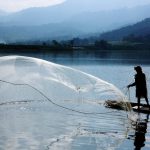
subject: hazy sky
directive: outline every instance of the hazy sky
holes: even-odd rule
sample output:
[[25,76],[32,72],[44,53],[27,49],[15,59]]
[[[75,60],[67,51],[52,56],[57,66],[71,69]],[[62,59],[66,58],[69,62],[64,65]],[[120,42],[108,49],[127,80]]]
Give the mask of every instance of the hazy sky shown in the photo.
[[17,11],[31,7],[43,7],[56,4],[60,3],[66,0],[0,0],[0,10],[7,11]]
[[[31,7],[41,7],[57,4],[62,2],[66,0],[0,0],[0,10],[9,11],[18,11],[22,9],[25,9]],[[111,9],[125,7],[133,7],[139,5],[141,5],[150,4],[150,0],[96,0],[99,1],[100,5],[101,8],[104,9],[106,8]],[[76,0],[78,1],[80,1],[78,0]],[[88,1],[90,0],[88,0],[86,0]],[[81,1],[83,0],[80,0]],[[92,1],[94,0],[91,0]]]

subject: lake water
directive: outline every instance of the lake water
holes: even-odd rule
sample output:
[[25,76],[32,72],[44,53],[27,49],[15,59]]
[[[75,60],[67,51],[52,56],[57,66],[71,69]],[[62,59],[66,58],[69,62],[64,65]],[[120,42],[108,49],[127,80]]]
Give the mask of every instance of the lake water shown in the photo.
[[[20,103],[14,103],[0,104],[0,150],[69,150],[111,150],[115,149],[120,150],[132,150],[136,148],[140,147],[144,150],[150,149],[150,125],[148,115],[144,114],[137,114],[139,121],[138,123],[143,122],[144,129],[140,130],[136,128],[136,126],[132,124],[127,117],[127,113],[124,111],[113,110],[105,107],[103,105],[99,105],[99,109],[102,109],[104,113],[98,114],[85,114],[74,112],[57,107],[47,101],[38,100],[40,101],[36,101]],[[129,60],[133,63],[127,64],[128,60],[124,60],[122,65],[122,60],[104,60],[82,59],[76,59],[78,60],[63,58],[56,58],[41,56],[37,56],[44,59],[50,61],[71,67],[85,72],[93,75],[108,82],[113,84],[124,93],[129,94],[125,92],[127,91],[126,86],[134,81],[134,75],[135,73],[133,69],[134,65],[142,65],[144,71],[147,77],[148,89],[150,89],[150,66],[141,64],[142,63]],[[130,89],[130,101],[136,102],[134,88]],[[95,107],[97,110],[97,103]],[[145,103],[144,101],[141,102]]]

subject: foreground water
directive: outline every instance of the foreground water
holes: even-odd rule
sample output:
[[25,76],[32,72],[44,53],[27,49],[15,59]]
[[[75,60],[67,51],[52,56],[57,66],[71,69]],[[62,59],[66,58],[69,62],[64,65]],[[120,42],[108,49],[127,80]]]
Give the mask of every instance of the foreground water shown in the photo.
[[[91,150],[105,150],[115,149],[124,150],[126,149],[131,150],[138,146],[136,141],[138,137],[137,131],[134,124],[132,127],[127,118],[127,113],[123,111],[118,111],[109,109],[104,107],[103,104],[99,104],[99,109],[105,113],[97,114],[88,114],[78,113],[56,107],[51,103],[42,99],[37,101],[23,102],[19,103],[17,102],[1,104],[0,107],[0,150],[6,149],[13,150],[44,150],[48,149],[57,150],[70,150],[84,150],[82,149]],[[66,62],[61,59],[54,60],[49,59],[49,61],[53,61],[59,63],[66,65],[93,75],[109,82],[115,85],[125,93],[127,84],[132,82],[134,78],[134,74],[133,65],[121,65],[97,62],[99,63],[90,64],[90,62],[86,63],[72,62],[68,61]],[[150,125],[148,119],[145,133],[140,135],[140,141],[143,142],[141,147],[146,150],[150,148]],[[149,87],[149,80],[150,68],[148,65],[142,67],[147,76],[148,84]],[[141,114],[137,117],[143,122],[149,116]],[[130,100],[135,102],[134,93],[134,88],[131,92]],[[95,104],[95,109],[97,109],[97,104]],[[65,101],[65,103],[70,103],[69,101]],[[80,103],[75,107],[79,107]],[[89,110],[91,109],[88,104]]]
[[[103,61],[99,61],[99,62],[93,65],[92,65],[88,63],[88,65],[81,64],[77,65],[73,65],[73,67],[94,75],[111,83],[112,83],[118,87],[122,92],[126,94],[130,101],[135,102],[136,102],[135,93],[135,88],[131,88],[129,92],[126,91],[126,85],[127,85],[134,82],[134,76],[135,72],[133,68],[133,67],[137,65],[141,65],[143,67],[143,71],[144,71],[147,77],[147,80],[148,92],[150,88],[150,67],[149,65],[145,65],[141,63],[125,63],[122,64],[120,61],[116,60],[116,62],[114,63],[107,61],[106,60],[106,64],[104,60]],[[130,130],[127,130],[125,139],[123,141],[117,148],[114,149],[121,150],[128,150],[139,149],[146,150],[150,149],[150,131],[149,114],[140,114],[136,113],[138,116],[139,121],[136,122],[142,122],[146,123],[144,127],[145,127],[146,132],[143,131],[143,130],[139,133],[137,129],[137,126],[132,126],[132,130],[130,127]],[[140,102],[145,103],[144,99]],[[116,115],[117,118],[117,115],[115,114],[111,114],[114,116]],[[150,97],[150,92],[148,94],[149,96],[147,97]],[[125,60],[123,61],[127,62],[129,61]],[[141,132],[145,134],[140,134]],[[116,63],[117,61],[119,62],[117,63]]]

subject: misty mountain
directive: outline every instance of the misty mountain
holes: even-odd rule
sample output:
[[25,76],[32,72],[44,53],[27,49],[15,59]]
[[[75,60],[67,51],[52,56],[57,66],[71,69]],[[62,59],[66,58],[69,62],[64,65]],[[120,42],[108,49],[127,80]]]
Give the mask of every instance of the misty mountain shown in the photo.
[[114,41],[117,40],[121,40],[125,37],[130,35],[139,36],[146,36],[150,35],[150,18],[146,18],[148,19],[145,19],[142,21],[135,24],[124,27],[119,29],[104,33],[105,34],[101,34],[100,38],[102,39]]
[[49,25],[35,26],[6,26],[0,25],[0,43],[9,43],[13,42],[26,41],[45,40],[67,40],[74,37],[79,36],[79,33],[83,33],[82,32],[75,29],[74,28],[63,25],[64,26],[57,24],[47,24]]
[[[74,15],[89,11],[94,11],[98,10],[100,2],[96,0],[74,0],[68,0],[63,3],[47,7],[31,8],[23,10],[19,12],[14,13],[7,15],[7,17],[0,18],[1,21],[0,22],[7,23],[14,25],[39,25],[52,23],[56,23],[61,22],[67,19],[72,17]],[[92,6],[94,7],[91,7]]]
[[5,41],[9,42],[13,41],[30,40],[34,40],[41,39],[39,40],[52,39],[63,39],[70,38],[78,36],[82,37],[88,35],[99,34],[107,31],[112,30],[135,23],[145,18],[150,17],[149,13],[150,5],[134,7],[135,8],[126,8],[114,10],[104,11],[101,10],[101,2],[97,0],[68,0],[63,3],[56,5],[47,7],[35,8],[26,9],[19,12],[4,15],[0,16],[0,41]]
[[8,13],[4,11],[0,10],[0,18],[6,15],[8,15]]
[[105,31],[116,29],[120,27],[135,23],[150,16],[148,13],[148,12],[150,8],[150,4],[149,6],[135,7],[137,8],[128,9],[126,8],[117,10],[107,11],[89,12],[87,12],[76,15],[69,19],[64,22],[65,23],[66,23],[70,26],[78,28],[85,32],[89,33],[100,32],[107,32]]
[[[116,21],[123,23],[118,23],[121,25],[125,23],[127,24],[141,20],[144,18],[150,17],[149,12],[150,8],[150,4],[149,6],[141,6],[133,8],[126,8],[117,10],[107,11],[101,11],[101,2],[97,0],[68,0],[63,3],[52,6],[47,7],[33,8],[26,9],[19,12],[13,13],[6,16],[8,17],[0,17],[0,22],[2,23],[6,23],[10,25],[21,25],[26,26],[26,25],[30,26],[35,25],[40,25],[52,23],[62,23],[60,22],[67,23],[72,23],[70,22],[76,23],[76,25],[88,26],[88,23],[92,23],[95,24],[94,27],[99,25],[100,23],[109,26],[105,29],[107,30],[112,23],[115,27]],[[107,18],[109,25],[108,25],[102,22],[106,20]],[[91,27],[93,26],[92,24]]]
[[0,16],[3,15],[4,12],[1,10],[0,11]]

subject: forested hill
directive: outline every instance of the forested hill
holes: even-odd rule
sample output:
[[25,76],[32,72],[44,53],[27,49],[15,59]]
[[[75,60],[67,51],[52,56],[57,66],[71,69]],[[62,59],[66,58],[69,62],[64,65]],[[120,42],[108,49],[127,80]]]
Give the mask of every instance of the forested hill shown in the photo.
[[132,38],[141,38],[139,37],[144,38],[142,37],[146,38],[150,38],[150,18],[148,18],[144,20],[135,24],[124,27],[119,29],[104,33],[100,35],[100,38],[103,39],[111,41],[115,41],[127,39],[131,37]]

